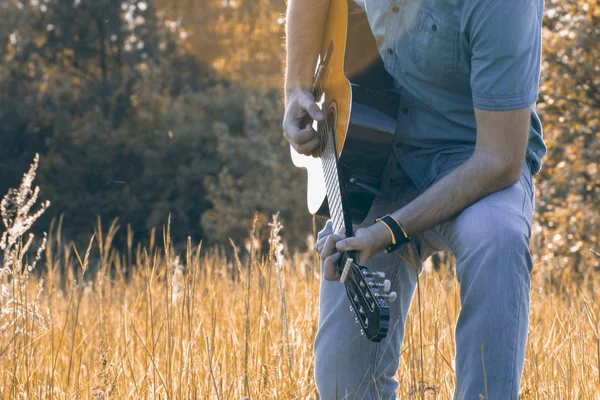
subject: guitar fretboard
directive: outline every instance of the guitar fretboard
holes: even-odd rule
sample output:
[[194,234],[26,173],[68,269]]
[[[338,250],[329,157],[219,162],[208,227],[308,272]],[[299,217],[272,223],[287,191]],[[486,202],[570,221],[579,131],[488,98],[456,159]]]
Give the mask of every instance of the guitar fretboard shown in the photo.
[[334,232],[344,232],[345,225],[344,218],[344,212],[342,202],[337,164],[337,158],[335,146],[335,139],[334,130],[328,126],[328,121],[326,120],[318,124],[319,135],[326,143],[325,148],[322,154],[321,159],[326,185],[326,189],[328,205],[329,210],[332,221]]

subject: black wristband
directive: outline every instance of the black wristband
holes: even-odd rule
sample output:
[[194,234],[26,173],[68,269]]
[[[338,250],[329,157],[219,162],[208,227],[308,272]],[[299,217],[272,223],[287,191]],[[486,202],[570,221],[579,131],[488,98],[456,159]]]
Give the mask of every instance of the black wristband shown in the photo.
[[387,226],[392,234],[392,244],[385,249],[385,252],[388,253],[394,251],[404,244],[408,243],[410,242],[410,238],[406,233],[398,221],[392,216],[388,214],[376,220],[378,222],[380,222]]

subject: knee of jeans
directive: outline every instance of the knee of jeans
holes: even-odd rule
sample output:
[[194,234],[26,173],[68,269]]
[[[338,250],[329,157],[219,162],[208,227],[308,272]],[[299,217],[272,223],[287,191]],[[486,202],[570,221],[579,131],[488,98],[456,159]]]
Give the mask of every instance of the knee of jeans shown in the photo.
[[500,217],[492,217],[485,228],[481,229],[483,232],[482,240],[489,245],[494,247],[500,250],[513,248],[517,247],[528,246],[527,232],[525,229],[525,224],[518,220],[519,216],[512,216],[507,215]]
[[[457,258],[467,259],[471,257],[478,257],[483,256],[508,261],[515,256],[520,260],[524,260],[529,273],[532,269],[531,257],[529,251],[529,226],[525,216],[519,213],[506,211],[507,212],[491,212],[486,215],[462,215],[457,218],[455,229],[458,239],[453,249]],[[516,266],[523,264],[518,262],[506,262],[504,267]]]
[[470,248],[479,244],[491,246],[499,250],[516,246],[524,246],[528,247],[529,241],[529,223],[525,215],[509,208],[502,208],[498,207],[498,209],[491,209],[484,212],[478,212],[482,210],[468,208],[456,218],[456,222],[455,231],[458,236],[460,245]]

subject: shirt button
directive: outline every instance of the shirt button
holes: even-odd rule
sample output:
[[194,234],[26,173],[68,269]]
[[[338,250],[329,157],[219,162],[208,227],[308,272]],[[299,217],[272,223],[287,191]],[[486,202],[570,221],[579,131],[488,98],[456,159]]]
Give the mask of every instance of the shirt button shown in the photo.
[[392,55],[394,52],[392,48],[388,48],[387,51],[388,54]]
[[403,107],[402,112],[404,113],[402,114],[407,114],[409,111],[408,107]]
[[431,29],[434,33],[437,29],[437,26],[438,25],[434,24],[431,26]]
[[397,14],[399,11],[399,7],[397,6],[393,6],[392,8],[392,12],[395,14]]

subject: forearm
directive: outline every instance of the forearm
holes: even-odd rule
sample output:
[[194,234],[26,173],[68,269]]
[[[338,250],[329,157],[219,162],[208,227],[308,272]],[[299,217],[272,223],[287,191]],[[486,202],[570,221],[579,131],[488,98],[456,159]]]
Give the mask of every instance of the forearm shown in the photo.
[[330,0],[290,0],[288,4],[286,30],[286,61],[285,90],[286,96],[291,90],[298,89],[310,90],[325,28],[325,23]]
[[515,168],[508,168],[506,164],[496,157],[488,154],[475,153],[469,160],[433,185],[409,204],[392,214],[401,224],[409,236],[420,233],[437,225],[455,216],[470,205],[489,194],[505,188],[515,183],[519,175],[515,173]]
[[[504,111],[487,111],[475,109],[477,124],[477,139],[474,153],[469,160],[433,185],[407,205],[392,214],[409,236],[415,236],[452,218],[483,197],[513,185],[518,181],[525,158],[529,132],[530,108],[526,107],[518,110]],[[336,248],[342,251],[356,250],[359,254],[359,264],[364,265],[375,254],[389,246],[392,241],[390,231],[383,224],[375,223],[369,227],[357,229],[354,236],[338,242]]]

